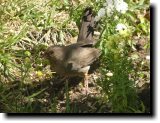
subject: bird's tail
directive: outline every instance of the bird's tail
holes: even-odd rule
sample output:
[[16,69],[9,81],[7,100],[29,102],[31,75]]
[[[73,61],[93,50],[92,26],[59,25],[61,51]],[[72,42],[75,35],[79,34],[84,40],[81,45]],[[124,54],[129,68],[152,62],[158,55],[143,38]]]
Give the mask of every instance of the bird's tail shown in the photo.
[[84,42],[82,41],[89,42],[94,42],[93,36],[94,32],[94,25],[95,25],[94,23],[94,19],[93,12],[91,7],[89,7],[85,9],[82,17],[81,26],[79,30],[79,34],[78,37],[77,42]]

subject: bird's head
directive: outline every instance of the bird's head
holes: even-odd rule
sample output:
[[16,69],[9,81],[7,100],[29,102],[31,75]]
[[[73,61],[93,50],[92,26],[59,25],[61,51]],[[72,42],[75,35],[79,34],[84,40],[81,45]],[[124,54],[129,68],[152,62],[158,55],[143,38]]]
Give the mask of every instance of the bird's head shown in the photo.
[[49,60],[60,60],[62,56],[63,51],[63,47],[61,46],[52,46],[50,47],[45,51],[43,56],[45,56],[43,57]]

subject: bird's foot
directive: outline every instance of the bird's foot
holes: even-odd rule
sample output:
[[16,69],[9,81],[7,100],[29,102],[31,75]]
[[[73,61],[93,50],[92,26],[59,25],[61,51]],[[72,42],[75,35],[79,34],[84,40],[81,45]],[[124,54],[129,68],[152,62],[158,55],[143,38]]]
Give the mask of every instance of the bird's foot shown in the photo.
[[89,89],[84,88],[82,90],[82,94],[87,95],[91,92],[88,90]]
[[90,89],[83,88],[82,90],[82,94],[86,95],[93,94],[98,94],[89,90]]
[[85,95],[94,95],[98,94],[98,93],[85,88],[82,89],[82,94]]

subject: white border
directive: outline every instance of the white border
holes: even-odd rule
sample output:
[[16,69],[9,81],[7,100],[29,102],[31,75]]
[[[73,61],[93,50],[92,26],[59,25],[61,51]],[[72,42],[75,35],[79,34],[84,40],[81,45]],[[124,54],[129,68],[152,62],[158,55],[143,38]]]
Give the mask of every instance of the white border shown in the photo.
[[157,77],[154,79],[156,84],[154,87],[156,88],[156,89],[155,93],[154,98],[156,101],[157,102],[152,104],[157,104],[153,107],[155,107],[155,116],[152,118],[143,118],[139,117],[135,118],[114,118],[116,117],[108,118],[110,117],[105,118],[105,119],[101,117],[102,118],[95,119],[97,118],[91,119],[87,118],[86,120],[85,116],[83,119],[75,118],[74,119],[68,118],[66,119],[61,117],[59,118],[43,118],[45,119],[39,118],[41,119],[36,118],[30,119],[32,118],[24,118],[26,119],[20,118],[21,119],[15,118],[7,118],[5,115],[5,114],[0,113],[0,122],[3,123],[34,123],[36,120],[38,123],[42,123],[47,121],[47,123],[54,123],[53,121],[57,121],[55,123],[67,123],[65,122],[73,123],[77,122],[82,123],[80,122],[85,122],[89,123],[90,122],[95,123],[100,122],[104,123],[102,122],[110,121],[112,123],[118,122],[119,123],[121,122],[126,123],[134,123],[138,121],[141,123],[157,122],[160,121],[160,108],[158,104],[160,103],[160,96],[157,95],[160,94],[160,88],[158,88],[160,85],[160,75],[158,75],[158,73],[160,74],[160,64],[157,63],[160,63],[160,41],[157,40],[160,39],[160,27],[158,23],[160,23],[160,14],[159,12],[160,8],[157,7],[160,7],[160,0],[151,0],[151,4],[156,7],[156,25],[155,23],[156,31],[155,29],[156,49],[155,54],[156,62],[152,62],[155,63],[156,63],[155,68],[155,75],[153,76]]

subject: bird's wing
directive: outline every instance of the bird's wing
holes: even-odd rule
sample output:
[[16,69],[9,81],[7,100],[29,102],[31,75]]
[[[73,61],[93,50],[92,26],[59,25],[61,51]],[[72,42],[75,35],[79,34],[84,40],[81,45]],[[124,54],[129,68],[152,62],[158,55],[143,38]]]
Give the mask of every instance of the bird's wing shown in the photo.
[[75,49],[74,49],[70,52],[68,53],[68,57],[65,61],[66,65],[71,65],[71,67],[70,67],[72,70],[76,70],[87,66],[91,64],[99,57],[101,53],[99,49],[93,48],[86,48],[80,47]]
[[67,51],[69,49],[74,49],[80,47],[93,47],[94,43],[92,40],[86,39],[84,40],[80,42],[79,42],[66,46],[67,48],[66,47]]

